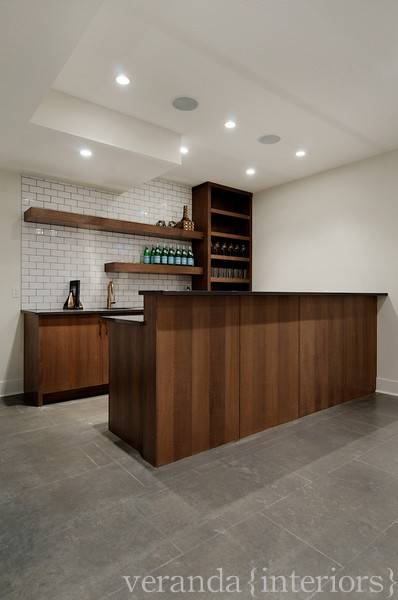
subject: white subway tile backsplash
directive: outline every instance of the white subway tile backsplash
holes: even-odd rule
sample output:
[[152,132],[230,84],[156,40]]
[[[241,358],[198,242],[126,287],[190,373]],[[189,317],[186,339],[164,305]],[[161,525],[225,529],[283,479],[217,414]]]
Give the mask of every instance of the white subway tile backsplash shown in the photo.
[[[117,302],[115,306],[141,308],[143,301],[137,291],[144,289],[184,290],[191,285],[191,277],[172,275],[118,274],[104,272],[104,262],[140,262],[144,247],[159,244],[177,245],[175,241],[158,238],[143,237],[22,222],[22,308],[33,310],[61,308],[67,296],[70,279],[81,279],[81,300],[86,308],[99,308],[105,306],[108,280],[114,280]],[[185,203],[191,211],[192,196],[190,187],[158,178],[120,195],[55,180],[22,176],[22,213],[31,206],[156,224],[159,219],[179,221]]]

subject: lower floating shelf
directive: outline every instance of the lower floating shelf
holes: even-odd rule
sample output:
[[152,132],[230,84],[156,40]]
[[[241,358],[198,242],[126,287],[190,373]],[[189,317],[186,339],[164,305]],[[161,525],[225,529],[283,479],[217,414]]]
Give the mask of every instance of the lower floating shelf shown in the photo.
[[105,264],[105,272],[126,273],[145,273],[149,274],[154,273],[160,274],[185,275],[203,275],[203,267],[168,265],[151,264],[135,263],[113,262]]

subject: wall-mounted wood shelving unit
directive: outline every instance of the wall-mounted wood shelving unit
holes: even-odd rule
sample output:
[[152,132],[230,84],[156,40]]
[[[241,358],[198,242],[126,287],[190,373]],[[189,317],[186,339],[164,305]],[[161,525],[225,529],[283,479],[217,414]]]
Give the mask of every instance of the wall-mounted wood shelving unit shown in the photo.
[[203,274],[203,268],[201,267],[166,265],[135,263],[115,262],[105,264],[105,272],[124,273],[150,273],[178,275],[199,276]]
[[[193,188],[192,195],[193,220],[197,226],[204,234],[204,240],[193,240],[193,246],[196,263],[203,265],[203,275],[193,279],[193,289],[214,290],[251,290],[252,284],[252,193],[210,182],[207,182]],[[232,254],[216,254],[212,253],[213,242],[232,244],[240,246],[245,245],[246,250],[243,256]],[[221,276],[212,276],[212,268]],[[232,277],[225,277],[224,272],[233,273]]]
[[182,229],[170,227],[161,227],[154,225],[124,220],[114,219],[82,214],[31,207],[24,212],[24,221],[33,223],[54,225],[96,230],[124,234],[171,239],[185,241],[196,240],[200,240],[204,238],[203,232],[199,231],[186,231]]

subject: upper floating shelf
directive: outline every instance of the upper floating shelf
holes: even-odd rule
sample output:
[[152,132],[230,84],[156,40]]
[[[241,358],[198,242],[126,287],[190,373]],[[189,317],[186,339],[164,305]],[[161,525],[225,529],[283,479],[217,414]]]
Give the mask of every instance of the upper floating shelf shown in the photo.
[[182,229],[171,227],[164,227],[136,222],[101,217],[61,211],[31,207],[24,212],[24,221],[38,223],[104,231],[123,234],[131,234],[135,235],[180,240],[186,240],[203,239],[204,235],[201,231],[187,231]]

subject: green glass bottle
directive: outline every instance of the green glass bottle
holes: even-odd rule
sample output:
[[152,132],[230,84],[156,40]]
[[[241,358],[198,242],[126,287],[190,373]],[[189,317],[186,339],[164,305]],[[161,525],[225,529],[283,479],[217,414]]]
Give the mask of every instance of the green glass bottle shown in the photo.
[[188,253],[188,266],[194,266],[194,257],[192,249],[193,248],[189,248]]
[[146,246],[144,250],[143,259],[143,263],[146,264],[150,264],[151,260],[151,254],[148,247]]
[[168,255],[169,251],[167,247],[165,246],[164,246],[162,251],[161,260],[161,264],[163,265],[167,265],[168,263]]
[[181,251],[179,247],[177,247],[175,254],[175,265],[181,265]]
[[188,260],[188,256],[186,248],[183,248],[181,254],[181,265],[186,266],[187,266]]
[[161,264],[161,256],[162,252],[160,248],[159,243],[156,247],[155,251],[154,260],[154,264]]
[[170,265],[174,265],[175,263],[175,251],[173,247],[171,247],[169,248],[168,259],[168,264]]
[[153,245],[151,250],[150,257],[150,264],[154,264],[155,262],[155,248]]

